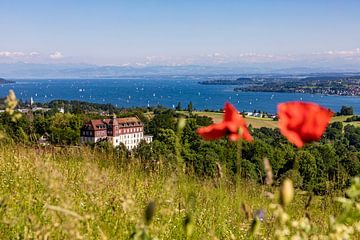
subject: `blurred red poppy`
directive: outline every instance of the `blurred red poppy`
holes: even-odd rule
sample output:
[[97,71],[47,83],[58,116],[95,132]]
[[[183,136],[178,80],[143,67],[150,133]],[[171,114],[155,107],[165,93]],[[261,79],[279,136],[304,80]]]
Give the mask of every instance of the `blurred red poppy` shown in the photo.
[[206,140],[212,140],[220,138],[228,134],[230,141],[236,141],[242,138],[247,141],[252,141],[253,139],[249,132],[245,121],[242,116],[241,116],[233,105],[227,102],[224,107],[224,119],[222,122],[210,125],[210,126],[199,128],[196,133],[201,136]]
[[328,125],[333,113],[328,109],[314,103],[300,102],[289,102],[285,103],[278,104],[279,127],[281,132],[288,140],[299,148],[301,147],[306,143],[319,140],[322,136]]

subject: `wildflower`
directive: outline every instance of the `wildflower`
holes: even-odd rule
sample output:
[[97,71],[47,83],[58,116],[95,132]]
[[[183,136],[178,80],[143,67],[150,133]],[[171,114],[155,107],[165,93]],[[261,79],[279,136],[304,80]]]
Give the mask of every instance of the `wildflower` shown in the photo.
[[233,105],[227,102],[224,107],[225,112],[224,115],[224,119],[222,122],[205,127],[199,128],[196,132],[206,140],[212,140],[220,138],[228,134],[230,141],[236,141],[242,138],[247,141],[252,141],[253,139],[249,132],[245,121],[241,115],[238,112]]
[[325,108],[314,103],[298,102],[289,102],[285,103],[278,104],[279,126],[281,132],[288,140],[299,148],[303,146],[305,143],[319,140],[322,136],[333,114],[331,111]]
[[264,210],[260,209],[256,211],[255,214],[254,218],[258,218],[261,222],[265,220],[265,214]]

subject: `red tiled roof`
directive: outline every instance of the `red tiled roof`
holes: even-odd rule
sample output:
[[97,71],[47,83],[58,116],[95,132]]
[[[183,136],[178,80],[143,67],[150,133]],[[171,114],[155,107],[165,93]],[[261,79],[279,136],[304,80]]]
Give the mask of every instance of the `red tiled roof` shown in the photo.
[[[111,125],[113,123],[113,119],[95,119],[97,120],[92,120],[85,124],[84,128],[89,128],[92,130],[99,130],[106,129],[107,127],[107,125]],[[126,118],[116,118],[117,123],[121,126],[119,127],[138,126],[143,125],[141,121],[136,117],[128,117]],[[101,128],[99,126],[105,126]]]

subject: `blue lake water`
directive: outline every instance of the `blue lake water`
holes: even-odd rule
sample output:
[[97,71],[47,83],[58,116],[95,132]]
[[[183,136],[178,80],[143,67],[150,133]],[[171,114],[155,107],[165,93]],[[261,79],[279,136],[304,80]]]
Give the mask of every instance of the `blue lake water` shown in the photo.
[[18,98],[25,100],[29,100],[32,96],[34,101],[43,102],[47,102],[55,99],[78,100],[99,103],[111,103],[119,107],[150,106],[163,105],[171,108],[176,106],[179,101],[184,108],[191,100],[195,108],[199,110],[208,109],[218,110],[223,107],[225,101],[229,101],[237,107],[239,111],[245,110],[246,111],[260,110],[275,113],[277,104],[280,102],[299,100],[315,102],[322,105],[330,108],[334,111],[339,111],[342,105],[353,106],[356,112],[360,113],[360,97],[336,96],[329,96],[294,93],[274,93],[252,92],[233,92],[235,86],[205,85],[197,84],[200,79],[178,78],[163,78],[157,78],[101,79],[84,79],[28,80],[16,80],[15,84],[0,85],[0,96],[2,97],[8,94],[9,89],[13,89]]

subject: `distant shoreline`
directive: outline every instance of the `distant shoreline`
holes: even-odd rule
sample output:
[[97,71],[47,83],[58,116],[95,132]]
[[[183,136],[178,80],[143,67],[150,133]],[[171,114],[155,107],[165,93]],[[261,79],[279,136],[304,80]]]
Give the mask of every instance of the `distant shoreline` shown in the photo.
[[223,80],[219,79],[215,80],[210,80],[199,82],[199,84],[206,85],[231,85],[238,86],[234,88],[234,92],[263,92],[286,93],[318,94],[329,96],[345,96],[360,97],[360,75],[355,75],[351,76],[347,75],[325,75],[323,76],[308,77],[300,76],[286,76],[282,77],[274,76],[262,77],[238,78],[234,80]]
[[11,80],[7,80],[3,78],[0,78],[0,84],[7,84],[16,83],[16,81]]

